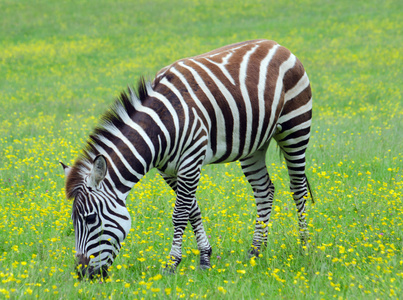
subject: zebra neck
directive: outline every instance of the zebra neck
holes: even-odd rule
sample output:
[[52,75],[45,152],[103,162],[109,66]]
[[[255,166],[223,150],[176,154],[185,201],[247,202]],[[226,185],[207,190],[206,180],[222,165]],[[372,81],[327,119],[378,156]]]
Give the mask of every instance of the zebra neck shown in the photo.
[[100,154],[104,156],[108,162],[108,175],[107,177],[110,189],[115,190],[121,200],[126,195],[127,195],[136,183],[150,170],[159,162],[161,141],[159,136],[160,128],[144,123],[144,120],[137,120],[133,118],[121,127],[104,126],[102,134],[93,136],[93,140],[94,156]]

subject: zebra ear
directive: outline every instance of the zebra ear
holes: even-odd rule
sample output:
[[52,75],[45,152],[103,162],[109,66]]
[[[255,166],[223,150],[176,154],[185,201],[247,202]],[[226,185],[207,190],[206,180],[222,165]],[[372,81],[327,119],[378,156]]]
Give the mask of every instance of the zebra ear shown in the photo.
[[72,168],[68,166],[61,162],[59,162],[62,166],[64,170],[65,176],[66,177],[68,176]]
[[99,155],[94,159],[93,166],[93,167],[90,174],[90,183],[91,187],[95,188],[99,188],[98,187],[101,182],[105,177],[107,172],[107,162],[104,156],[100,155]]

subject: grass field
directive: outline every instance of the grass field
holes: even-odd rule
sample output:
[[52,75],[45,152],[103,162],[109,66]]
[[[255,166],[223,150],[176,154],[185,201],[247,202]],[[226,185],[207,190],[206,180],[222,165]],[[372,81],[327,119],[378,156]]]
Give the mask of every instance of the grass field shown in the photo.
[[[403,1],[319,1],[315,0],[295,1],[228,0],[218,1],[52,1],[0,0],[0,208],[0,298],[53,299],[191,298],[222,299],[397,299],[403,296],[403,113],[402,95]],[[132,218],[132,229],[106,281],[78,282],[74,270],[74,233],[70,217],[72,202],[65,199],[63,171],[58,162],[73,163],[100,116],[126,86],[134,84],[141,74],[150,78],[161,68],[177,59],[197,54],[231,43],[255,38],[272,39],[289,48],[303,62],[312,83],[314,102],[313,130],[307,158],[308,173],[315,197],[316,204],[308,204],[308,218],[312,239],[306,253],[300,251],[296,212],[289,190],[286,169],[273,144],[268,152],[268,168],[276,188],[275,205],[269,229],[269,245],[259,260],[246,260],[246,252],[251,243],[256,211],[251,191],[237,163],[205,167],[199,187],[198,196],[206,230],[213,248],[212,269],[204,272],[197,270],[198,259],[194,235],[188,228],[184,236],[183,259],[176,275],[164,277],[159,274],[169,252],[173,230],[171,220],[174,195],[156,172],[152,171],[134,188],[127,201]]]

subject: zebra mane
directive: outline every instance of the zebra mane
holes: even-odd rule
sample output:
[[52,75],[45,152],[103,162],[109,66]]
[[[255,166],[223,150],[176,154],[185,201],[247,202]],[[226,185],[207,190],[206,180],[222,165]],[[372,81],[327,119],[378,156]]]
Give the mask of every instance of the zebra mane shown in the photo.
[[85,176],[89,174],[90,170],[92,169],[93,161],[99,153],[95,146],[97,145],[97,137],[108,135],[115,128],[122,128],[125,124],[121,116],[125,114],[132,116],[136,111],[135,107],[145,101],[148,97],[148,92],[151,88],[151,84],[142,77],[140,77],[136,91],[129,86],[127,91],[122,91],[119,97],[115,101],[113,105],[104,113],[99,124],[95,128],[93,132],[91,133],[83,150],[75,162],[67,178],[65,189],[67,199],[75,198],[82,185],[83,185]]

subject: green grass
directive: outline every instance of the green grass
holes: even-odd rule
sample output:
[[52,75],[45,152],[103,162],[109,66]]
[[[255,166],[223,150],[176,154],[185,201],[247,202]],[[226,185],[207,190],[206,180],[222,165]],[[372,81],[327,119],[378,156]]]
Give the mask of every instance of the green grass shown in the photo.
[[[403,293],[403,181],[402,176],[403,156],[402,57],[402,5],[401,1],[263,1],[44,1],[37,2],[2,0],[0,4],[0,247],[0,298],[54,299],[149,298],[265,299],[269,298],[302,299],[398,299]],[[65,199],[63,173],[58,161],[73,163],[100,116],[127,85],[135,84],[141,74],[151,78],[162,67],[180,58],[197,54],[231,43],[256,38],[274,39],[294,52],[303,63],[312,82],[314,101],[313,131],[308,154],[308,173],[317,203],[308,205],[308,217],[312,238],[307,253],[300,252],[296,213],[289,191],[286,169],[273,144],[268,152],[268,168],[276,188],[275,207],[269,229],[269,244],[262,257],[254,262],[244,258],[251,242],[256,211],[251,191],[237,163],[205,167],[197,195],[206,229],[213,247],[212,269],[205,272],[197,270],[198,258],[193,233],[188,229],[185,234],[183,248],[184,257],[175,276],[159,277],[170,248],[172,233],[171,215],[174,196],[155,171],[150,172],[133,190],[128,199],[128,207],[133,218],[132,230],[113,266],[107,282],[78,282],[74,272],[74,234],[70,216],[72,202]]]

